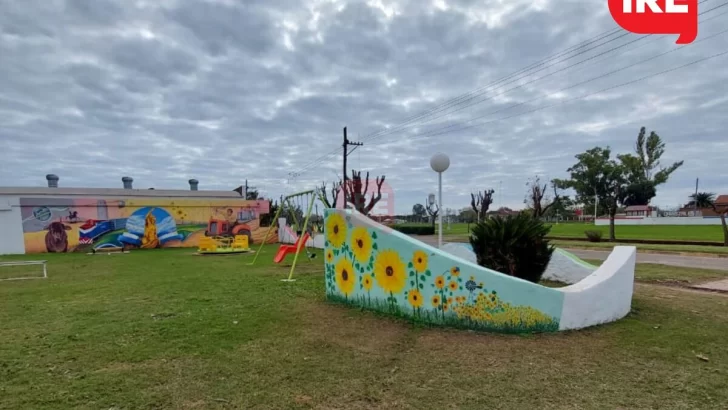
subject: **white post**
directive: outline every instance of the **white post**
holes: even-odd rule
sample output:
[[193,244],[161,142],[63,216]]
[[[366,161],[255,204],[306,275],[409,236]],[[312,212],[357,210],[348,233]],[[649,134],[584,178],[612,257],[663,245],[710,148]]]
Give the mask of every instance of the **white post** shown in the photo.
[[439,195],[438,199],[440,211],[438,214],[438,226],[439,224],[438,231],[438,248],[442,248],[442,234],[443,236],[442,229],[443,231],[442,222],[442,214],[443,210],[442,201],[442,174],[440,171],[438,174],[438,185]]
[[431,167],[434,171],[438,173],[439,208],[438,219],[439,224],[438,241],[438,247],[441,248],[442,246],[442,237],[443,233],[442,224],[442,214],[444,210],[442,203],[442,173],[448,169],[450,165],[450,160],[448,156],[441,153],[437,153],[431,158],[430,163]]

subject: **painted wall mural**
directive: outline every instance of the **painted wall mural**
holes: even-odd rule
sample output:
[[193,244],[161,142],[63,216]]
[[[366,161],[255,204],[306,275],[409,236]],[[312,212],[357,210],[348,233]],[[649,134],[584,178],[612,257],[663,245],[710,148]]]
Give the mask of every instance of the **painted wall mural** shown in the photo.
[[327,209],[325,213],[325,265],[326,291],[328,299],[346,304],[409,318],[426,323],[479,330],[513,333],[558,331],[564,297],[561,292],[504,275],[478,266],[431,247],[350,211]]
[[[260,216],[269,213],[270,203],[266,201],[184,199],[178,200],[159,198],[122,199],[72,198],[20,198],[26,253],[87,251],[112,247],[121,247],[127,249],[151,249],[165,247],[197,247],[201,236],[248,235],[250,243],[260,243],[264,238],[268,227],[260,227]],[[273,243],[277,241],[277,235],[271,235],[268,242]]]

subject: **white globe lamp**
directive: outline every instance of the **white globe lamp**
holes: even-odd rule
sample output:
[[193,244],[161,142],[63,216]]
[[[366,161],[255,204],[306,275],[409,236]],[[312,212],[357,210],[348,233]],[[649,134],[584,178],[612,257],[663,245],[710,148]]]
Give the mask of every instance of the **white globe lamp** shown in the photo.
[[[442,203],[442,173],[448,169],[450,165],[450,159],[445,153],[437,153],[431,157],[430,163],[431,167],[438,174],[438,191],[439,195],[438,204],[440,210],[444,209]],[[438,212],[438,247],[442,249],[442,212]]]

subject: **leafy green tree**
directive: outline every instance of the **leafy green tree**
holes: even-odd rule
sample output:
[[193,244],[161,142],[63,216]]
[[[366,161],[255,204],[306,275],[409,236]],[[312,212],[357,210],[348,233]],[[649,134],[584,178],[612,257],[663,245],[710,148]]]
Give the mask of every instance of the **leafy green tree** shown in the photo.
[[635,146],[635,154],[618,155],[619,160],[625,169],[627,179],[629,183],[625,193],[624,203],[628,206],[635,205],[648,205],[652,198],[656,197],[656,187],[667,182],[671,174],[681,167],[685,161],[676,162],[666,168],[661,167],[660,160],[665,151],[665,144],[661,139],[658,134],[653,131],[646,137],[646,127],[641,127]]
[[460,210],[458,218],[459,222],[471,223],[476,222],[477,218],[477,214],[476,213],[472,208],[468,207],[467,207]]
[[575,156],[578,162],[567,170],[570,174],[570,180],[554,180],[556,186],[573,189],[576,193],[577,202],[585,202],[596,197],[605,208],[610,218],[610,241],[616,240],[614,221],[618,208],[625,198],[627,183],[627,171],[623,164],[611,158],[611,148],[596,147]]
[[424,205],[418,203],[413,206],[412,213],[413,215],[416,219],[421,221],[423,219],[427,216],[427,211]]

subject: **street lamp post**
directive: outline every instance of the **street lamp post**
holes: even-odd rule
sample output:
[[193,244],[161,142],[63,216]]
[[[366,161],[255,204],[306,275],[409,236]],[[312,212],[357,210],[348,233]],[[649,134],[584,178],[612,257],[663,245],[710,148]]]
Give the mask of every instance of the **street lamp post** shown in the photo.
[[[442,153],[437,153],[431,158],[430,163],[431,167],[434,171],[438,173],[438,199],[440,210],[444,209],[443,208],[442,203],[442,173],[448,169],[450,165],[450,160],[448,156]],[[438,248],[442,248],[442,212],[438,212]]]

